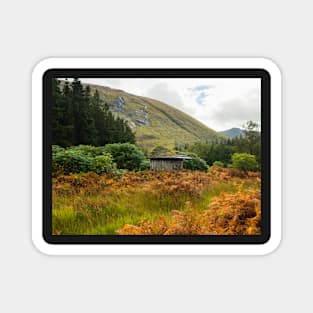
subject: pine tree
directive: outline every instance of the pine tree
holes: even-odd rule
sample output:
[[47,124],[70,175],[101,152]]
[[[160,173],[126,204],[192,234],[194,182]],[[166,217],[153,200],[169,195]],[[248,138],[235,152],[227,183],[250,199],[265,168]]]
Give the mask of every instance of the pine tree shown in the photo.
[[91,96],[90,87],[88,86],[85,88],[83,106],[85,114],[86,123],[86,140],[89,144],[96,145],[97,145],[97,130],[96,130],[94,117],[92,113],[91,104]]
[[59,85],[61,85],[59,81],[53,78],[52,83],[52,103],[51,107],[52,119],[52,144],[57,144],[61,142],[62,142],[62,126],[61,122],[62,116],[62,104],[61,97],[62,97]]
[[126,121],[119,117],[115,118],[109,109],[108,104],[102,101],[97,90],[91,95],[90,86],[84,88],[79,79],[75,77],[71,84],[67,80],[62,84],[57,80],[53,80],[52,85],[52,115],[53,119],[52,124],[53,140],[53,144],[64,146],[87,144],[98,146],[102,146],[111,143],[135,143],[135,136],[131,129]]
[[107,123],[105,114],[104,109],[101,108],[102,102],[100,99],[98,91],[97,90],[91,98],[91,112],[94,122],[96,132],[95,133],[95,145],[102,146],[106,144],[107,142]]
[[[83,144],[91,144],[94,139],[92,138],[95,134],[94,124],[90,114],[89,103],[89,98],[86,98],[85,91],[79,79],[75,78],[72,83],[73,100],[73,107],[74,129],[74,145]],[[90,94],[87,96],[90,97]]]
[[72,97],[72,93],[68,79],[66,79],[64,83],[63,89],[62,92],[62,109],[63,107],[61,120],[62,128],[62,139],[63,137],[62,143],[64,144],[59,144],[63,146],[68,146],[72,145],[74,138],[73,114]]

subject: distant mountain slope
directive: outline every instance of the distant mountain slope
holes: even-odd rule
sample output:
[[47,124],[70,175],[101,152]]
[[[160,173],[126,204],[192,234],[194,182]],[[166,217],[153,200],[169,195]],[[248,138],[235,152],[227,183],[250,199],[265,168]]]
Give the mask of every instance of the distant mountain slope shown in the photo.
[[89,84],[92,93],[96,90],[98,90],[100,97],[109,104],[110,109],[115,115],[127,120],[130,126],[136,134],[137,143],[141,145],[150,152],[155,146],[161,145],[167,148],[173,149],[176,143],[192,143],[202,140],[211,141],[225,136],[216,132],[190,116],[175,108],[169,105],[159,101],[145,97],[133,95],[121,90],[95,85]]
[[241,135],[244,135],[244,131],[242,129],[238,128],[232,128],[227,130],[221,131],[219,133],[229,138],[233,138],[238,137]]

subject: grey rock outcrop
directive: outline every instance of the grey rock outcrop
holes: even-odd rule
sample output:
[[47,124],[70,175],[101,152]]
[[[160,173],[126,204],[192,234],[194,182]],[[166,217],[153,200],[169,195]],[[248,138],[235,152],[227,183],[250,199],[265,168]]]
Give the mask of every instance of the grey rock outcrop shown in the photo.
[[123,97],[121,96],[119,96],[111,102],[110,106],[112,111],[115,112],[123,112],[124,110],[125,105],[125,101]]
[[136,119],[135,120],[135,124],[139,126],[144,126],[148,124],[149,122],[149,113],[146,106],[143,107],[143,108],[135,110],[135,115]]

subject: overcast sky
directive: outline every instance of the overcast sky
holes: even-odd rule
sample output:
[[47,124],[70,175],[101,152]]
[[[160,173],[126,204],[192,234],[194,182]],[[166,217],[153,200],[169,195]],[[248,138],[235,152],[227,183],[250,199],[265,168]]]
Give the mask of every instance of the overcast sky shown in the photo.
[[215,130],[219,131],[235,127],[242,127],[249,119],[260,123],[261,113],[261,81],[257,78],[231,78],[227,79],[223,78],[211,79],[207,78],[203,79],[193,78],[163,79],[148,78],[142,79],[133,78],[127,79],[112,79],[97,78],[93,79],[81,79],[83,82],[96,84],[124,90],[129,93],[153,98],[164,102],[175,107],[192,116],[206,125]]

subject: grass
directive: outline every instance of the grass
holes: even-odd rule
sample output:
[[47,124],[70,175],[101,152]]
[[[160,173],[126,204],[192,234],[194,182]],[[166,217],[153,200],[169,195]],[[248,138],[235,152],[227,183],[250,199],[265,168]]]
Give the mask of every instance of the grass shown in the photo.
[[136,225],[142,221],[147,220],[153,223],[161,217],[170,218],[173,210],[184,211],[187,202],[198,211],[206,210],[214,197],[226,192],[235,193],[240,185],[243,190],[249,188],[260,188],[256,178],[246,178],[230,177],[227,170],[212,169],[209,173],[187,171],[177,172],[145,172],[129,173],[118,179],[93,174],[86,174],[81,186],[81,176],[76,175],[62,176],[53,180],[53,206],[52,210],[53,234],[67,234],[71,235],[78,234],[114,234],[126,224]]

